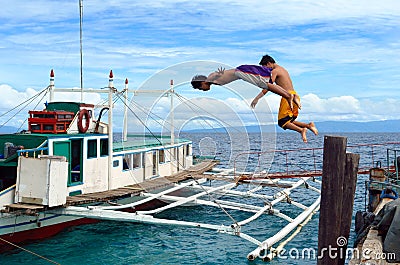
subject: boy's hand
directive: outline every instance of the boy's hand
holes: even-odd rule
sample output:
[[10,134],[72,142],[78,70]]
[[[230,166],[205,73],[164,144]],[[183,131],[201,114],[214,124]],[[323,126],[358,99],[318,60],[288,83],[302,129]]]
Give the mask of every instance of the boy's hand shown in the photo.
[[256,97],[251,103],[251,108],[255,108],[256,104],[257,106],[258,100]]
[[218,67],[217,73],[220,75],[224,74],[225,68],[221,67],[219,69]]

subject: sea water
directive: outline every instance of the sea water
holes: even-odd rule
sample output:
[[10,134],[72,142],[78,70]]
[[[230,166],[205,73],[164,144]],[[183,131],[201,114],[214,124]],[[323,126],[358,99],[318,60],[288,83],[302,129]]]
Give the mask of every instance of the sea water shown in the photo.
[[[85,225],[70,228],[52,238],[25,245],[25,248],[48,259],[64,265],[81,264],[208,264],[267,264],[260,260],[248,261],[246,257],[256,246],[252,243],[235,236],[220,234],[212,230],[162,225],[153,225],[104,221],[95,224]],[[296,255],[304,249],[316,250],[318,246],[318,212],[295,238],[285,246],[287,254],[270,262],[271,265],[278,264],[316,264],[315,257]],[[230,167],[239,151],[230,146],[232,142],[231,136],[216,133],[207,135],[199,133],[188,133],[179,135],[194,141],[194,154],[199,154],[201,148],[204,155],[211,154],[221,161],[221,167]],[[176,218],[180,220],[195,220],[205,223],[223,223],[228,225],[231,221],[218,209],[211,209],[200,206],[179,207],[161,214],[159,218]],[[302,143],[299,134],[285,132],[277,134],[276,139],[270,140],[275,149],[322,148],[324,138],[322,134],[318,137],[310,135],[308,144]],[[400,133],[342,133],[347,139],[348,145],[381,143],[399,141]],[[10,264],[53,264],[48,261],[24,251],[17,250],[6,253],[0,254],[0,265]],[[272,221],[259,221],[251,224],[248,230],[251,235],[255,233],[261,240],[271,236],[287,223],[279,218],[270,215]],[[365,209],[365,181],[369,176],[359,174],[354,207],[354,212]],[[306,150],[292,158],[294,164],[299,161],[302,168],[312,167],[315,163],[309,156]],[[265,140],[273,138],[262,138],[257,134],[249,134],[250,150],[258,151]],[[245,168],[260,167],[260,159],[250,157],[246,163]],[[361,152],[361,160],[371,156],[371,149],[349,150],[354,153]],[[375,160],[386,160],[386,151],[374,149]],[[296,198],[307,205],[312,202],[307,198]],[[354,234],[352,230],[349,241],[350,247],[354,239]],[[278,164],[283,161],[271,161]],[[271,159],[265,158],[266,164]],[[370,162],[361,161],[365,164]],[[272,158],[278,160],[282,158]],[[244,215],[237,218],[248,216]]]

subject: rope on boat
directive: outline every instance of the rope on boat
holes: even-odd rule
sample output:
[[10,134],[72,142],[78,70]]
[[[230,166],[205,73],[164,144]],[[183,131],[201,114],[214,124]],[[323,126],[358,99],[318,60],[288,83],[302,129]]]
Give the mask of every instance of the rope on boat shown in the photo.
[[233,216],[228,213],[217,200],[213,198],[212,194],[211,194],[201,185],[200,184],[196,178],[194,178],[191,174],[188,176],[192,177],[192,178],[199,186],[212,200],[227,216],[231,219],[236,226],[236,228],[239,228],[240,226],[237,221],[233,218]]
[[[155,139],[162,145],[164,145],[150,129],[140,118],[132,109],[129,105],[126,105],[126,106],[138,120]],[[237,221],[224,209],[220,203],[213,199],[214,203],[216,203],[221,210],[235,223],[236,227],[240,227]],[[198,180],[191,175],[188,175],[193,179],[206,194],[212,198],[213,198],[211,194],[198,182]],[[121,97],[121,95],[117,94],[117,97],[123,102],[125,101],[121,99]],[[180,163],[178,160],[177,163]],[[122,96],[123,97],[125,97],[125,95]],[[138,104],[135,105],[139,106]],[[167,151],[170,152],[172,151]]]
[[[220,120],[217,116],[211,113],[207,110],[196,104],[192,102],[189,103],[191,104],[186,103],[190,100],[189,99],[179,94],[175,93],[174,93],[180,101],[191,109],[192,111],[200,113],[200,114],[204,114],[205,113],[214,118],[217,120]],[[221,122],[234,130],[238,132],[242,132],[241,130],[237,129],[234,125],[230,124],[225,121],[221,120]],[[203,119],[205,123],[207,123],[213,130],[217,130],[212,125],[207,122],[207,120]],[[193,105],[197,107],[201,112],[196,111],[194,108],[192,108]],[[200,117],[202,117],[201,115]]]
[[1,129],[6,124],[18,114],[29,104],[31,103],[38,97],[43,93],[46,92],[45,94],[46,94],[49,88],[49,86],[47,87],[30,98],[19,104],[13,108],[4,113],[0,115],[0,118],[6,115],[12,111],[20,107],[24,104],[27,104],[24,106],[18,111],[13,115],[6,121],[2,124],[0,126]]
[[[46,88],[45,92],[46,91],[40,99],[39,101],[38,99],[36,106],[35,104],[34,111],[37,107],[41,102],[46,95],[47,95],[48,91]],[[17,132],[20,131],[20,130],[25,123],[28,119],[25,119],[21,124],[19,128],[18,127]],[[38,95],[39,96],[42,92]],[[31,103],[33,101],[32,99]]]
[[56,262],[45,257],[33,252],[22,247],[15,244],[0,237],[0,240],[12,246],[20,249],[33,255],[38,257],[51,263],[60,265],[60,263]]

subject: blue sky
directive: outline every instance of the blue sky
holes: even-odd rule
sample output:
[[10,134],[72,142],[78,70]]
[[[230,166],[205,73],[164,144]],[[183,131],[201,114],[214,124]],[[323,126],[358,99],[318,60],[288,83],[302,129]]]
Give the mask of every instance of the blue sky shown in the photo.
[[[238,112],[242,123],[255,123],[245,114],[254,115],[248,104],[260,90],[241,81],[233,83],[227,87],[215,87],[209,92],[194,91],[188,82],[193,75],[199,73],[208,74],[219,66],[232,67],[244,64],[258,64],[261,56],[267,53],[290,72],[295,88],[302,98],[303,109],[300,114],[299,120],[324,121],[328,120],[361,121],[397,119],[400,112],[400,2],[396,0],[383,0],[378,2],[369,0],[293,1],[274,0],[230,1],[140,1],[120,0],[83,0],[84,18],[83,42],[84,62],[84,87],[97,88],[107,86],[109,69],[114,71],[114,85],[122,90],[125,77],[130,80],[130,89],[139,89],[149,87],[153,89],[169,89],[169,79],[177,80],[177,92],[203,107],[210,113],[222,115],[218,118],[228,123],[232,119],[231,111]],[[79,87],[79,1],[41,0],[19,0],[12,3],[3,3],[0,13],[2,20],[0,27],[0,69],[0,87],[3,99],[0,103],[2,113],[47,86],[50,68],[56,70],[56,87]],[[259,123],[265,124],[276,121],[279,97],[268,93],[255,112]],[[156,105],[154,100],[149,100],[148,106],[161,113],[167,111],[168,100],[160,97]],[[98,101],[100,96],[84,96],[87,101]],[[198,113],[188,117],[193,120]],[[187,116],[181,123],[186,124]]]

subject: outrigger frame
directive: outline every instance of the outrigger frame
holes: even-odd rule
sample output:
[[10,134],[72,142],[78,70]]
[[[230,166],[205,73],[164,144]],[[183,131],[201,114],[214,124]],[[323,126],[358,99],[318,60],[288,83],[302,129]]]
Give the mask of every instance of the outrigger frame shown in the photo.
[[[50,213],[104,220],[122,221],[126,222],[184,226],[214,230],[220,233],[233,235],[244,239],[256,245],[256,248],[247,255],[248,260],[254,260],[258,258],[268,261],[277,256],[284,245],[290,240],[292,236],[276,248],[274,246],[297,228],[293,234],[298,233],[301,228],[319,208],[320,200],[320,190],[308,184],[309,181],[321,182],[311,177],[305,177],[292,181],[277,179],[262,179],[258,177],[254,188],[246,191],[242,191],[235,189],[240,185],[248,185],[252,181],[239,182],[230,174],[233,170],[223,170],[218,173],[205,175],[210,177],[195,178],[176,184],[171,183],[171,187],[154,193],[142,192],[137,201],[123,205],[81,206],[71,206],[50,210]],[[155,215],[166,210],[181,206],[189,206],[192,205],[199,205],[219,208],[231,218],[232,224],[214,224],[158,218]],[[261,242],[252,236],[242,232],[242,227],[249,224],[264,214],[274,215],[288,221],[287,225],[274,235]],[[290,196],[292,190],[303,187],[319,194],[311,205],[307,206],[293,200]],[[290,217],[273,207],[281,202],[287,202],[302,210],[294,219]],[[135,207],[147,203],[155,199],[169,201],[167,205],[150,210],[135,211]],[[235,210],[253,213],[249,218],[237,222],[226,210]],[[271,185],[283,185],[287,188],[279,190],[273,195],[264,195],[260,193],[266,186],[259,183]],[[232,201],[234,197],[257,199],[264,203],[264,207]],[[187,197],[174,196],[170,193],[188,188],[198,193]],[[209,181],[213,182],[216,186],[202,185]],[[212,199],[216,195],[225,197],[222,199]]]

